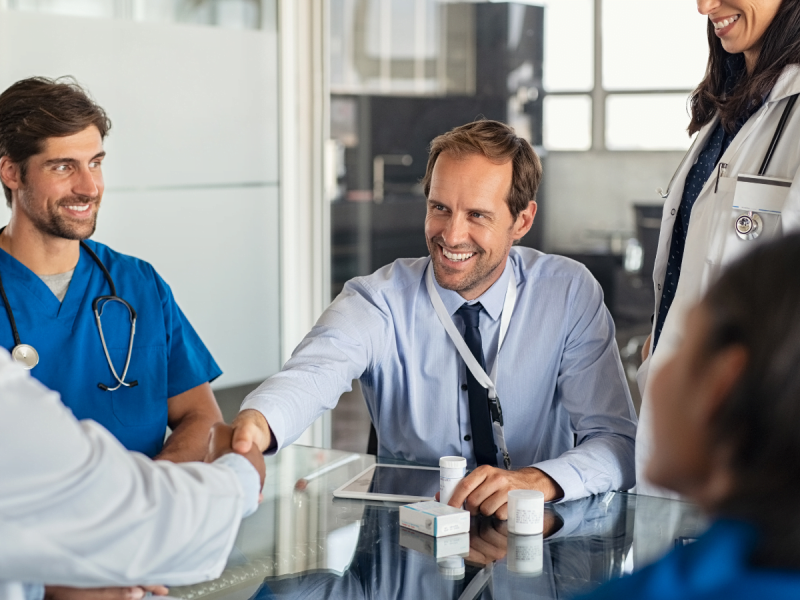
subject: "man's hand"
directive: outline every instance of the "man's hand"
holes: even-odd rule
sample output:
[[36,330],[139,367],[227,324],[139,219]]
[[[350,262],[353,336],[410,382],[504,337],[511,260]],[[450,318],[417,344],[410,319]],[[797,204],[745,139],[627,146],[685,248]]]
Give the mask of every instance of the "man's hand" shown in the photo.
[[560,485],[542,471],[533,467],[529,467],[516,471],[509,471],[487,465],[481,465],[457,484],[449,503],[450,506],[459,507],[463,505],[474,516],[481,514],[485,516],[494,515],[503,520],[507,520],[507,502],[508,492],[515,489],[539,490],[543,492],[546,502],[562,498],[564,493]]
[[163,586],[141,586],[98,588],[87,589],[58,586],[46,586],[45,591],[45,600],[139,600],[145,596],[148,591],[154,595],[159,596],[168,595],[168,589]]
[[491,562],[503,559],[507,553],[508,537],[507,522],[489,518],[472,518],[470,526],[470,544],[469,555],[465,560],[473,564],[485,565]]
[[641,351],[641,358],[643,362],[648,358],[650,351],[652,332],[645,341]]
[[265,417],[260,411],[253,409],[247,409],[240,412],[232,422],[233,434],[233,448],[235,452],[242,454],[248,453],[253,445],[262,453],[266,451],[272,440],[272,436],[270,428]]
[[[234,431],[232,427],[223,423],[217,423],[211,427],[209,435],[208,452],[204,462],[212,462],[221,456],[234,452],[232,445]],[[255,445],[251,444],[248,451],[240,454],[250,461],[256,469],[259,475],[261,487],[263,487],[265,479],[265,464],[263,455]]]

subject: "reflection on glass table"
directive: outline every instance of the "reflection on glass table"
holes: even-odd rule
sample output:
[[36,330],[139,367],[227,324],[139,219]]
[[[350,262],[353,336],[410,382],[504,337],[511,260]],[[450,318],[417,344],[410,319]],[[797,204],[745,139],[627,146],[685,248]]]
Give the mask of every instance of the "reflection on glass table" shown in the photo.
[[332,491],[376,461],[370,456],[294,445],[267,459],[267,481],[262,505],[254,515],[243,521],[226,569],[218,580],[169,590],[174,597],[227,599],[376,598],[412,599],[423,598],[568,598],[632,570],[634,522],[641,528],[637,535],[636,568],[656,559],[675,545],[700,536],[707,524],[694,506],[679,501],[614,492],[547,507],[544,536],[516,536],[508,533],[506,523],[493,519],[474,519],[468,539],[438,539],[401,530],[398,523],[399,504],[333,498]]

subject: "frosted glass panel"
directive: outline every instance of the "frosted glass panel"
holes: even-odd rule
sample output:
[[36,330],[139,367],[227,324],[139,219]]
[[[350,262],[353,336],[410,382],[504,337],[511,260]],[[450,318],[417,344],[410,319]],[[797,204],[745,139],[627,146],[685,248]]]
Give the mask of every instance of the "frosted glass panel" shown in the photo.
[[544,88],[548,91],[588,91],[593,85],[594,76],[593,71],[594,50],[593,17],[593,0],[547,0],[543,3],[545,7],[544,34]]
[[694,89],[703,77],[708,55],[706,31],[707,18],[698,13],[694,2],[683,0],[663,0],[659,2],[650,2],[639,0],[604,0],[602,17],[603,37],[603,86],[609,90],[662,89]]
[[591,145],[591,100],[589,96],[580,95],[578,96],[547,96],[544,100],[544,106],[543,139],[545,147],[550,150],[588,150]]
[[[108,159],[103,163],[106,189],[95,238],[118,250],[150,260],[171,286],[176,297],[225,373],[214,386],[231,386],[260,380],[279,369],[280,272],[278,150],[278,97],[277,30],[235,31],[219,27],[190,27],[118,19],[69,17],[36,11],[0,10],[0,90],[31,74],[54,76],[72,73],[109,113],[114,125],[105,144]],[[8,210],[1,208],[0,225],[7,223]]]
[[330,38],[331,90],[335,93],[407,94],[473,93],[474,84],[474,7],[468,2],[451,3],[440,0],[330,0]]
[[683,94],[655,94],[641,95],[631,94],[629,95],[610,95],[607,99],[606,143],[609,150],[684,150],[689,147],[691,140],[686,131],[689,121],[687,110],[687,96]]
[[120,18],[141,21],[149,21],[206,25],[237,29],[262,29],[262,14],[268,13],[276,0],[7,0],[8,9],[70,16],[87,17]]

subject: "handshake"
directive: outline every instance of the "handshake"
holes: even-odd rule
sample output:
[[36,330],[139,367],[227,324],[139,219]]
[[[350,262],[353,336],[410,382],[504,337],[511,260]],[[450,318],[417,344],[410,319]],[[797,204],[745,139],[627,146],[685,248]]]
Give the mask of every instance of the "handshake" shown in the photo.
[[234,453],[239,454],[249,461],[259,474],[260,483],[262,488],[265,480],[265,465],[262,452],[256,443],[243,443],[237,439],[239,443],[235,443],[234,435],[236,420],[233,426],[222,423],[214,424],[209,433],[208,449],[204,462],[211,463],[225,454]]

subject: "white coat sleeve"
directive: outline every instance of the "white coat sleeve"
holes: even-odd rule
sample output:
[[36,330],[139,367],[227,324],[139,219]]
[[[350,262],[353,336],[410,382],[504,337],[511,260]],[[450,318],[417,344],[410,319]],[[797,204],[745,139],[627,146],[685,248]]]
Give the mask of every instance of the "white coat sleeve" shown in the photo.
[[55,393],[48,390],[13,362],[5,350],[0,349],[0,562],[0,581],[57,584],[84,587],[148,584],[185,585],[220,576],[235,539],[245,503],[243,486],[234,469],[219,464],[153,462],[142,454],[129,452],[107,431],[92,421],[77,421]]

